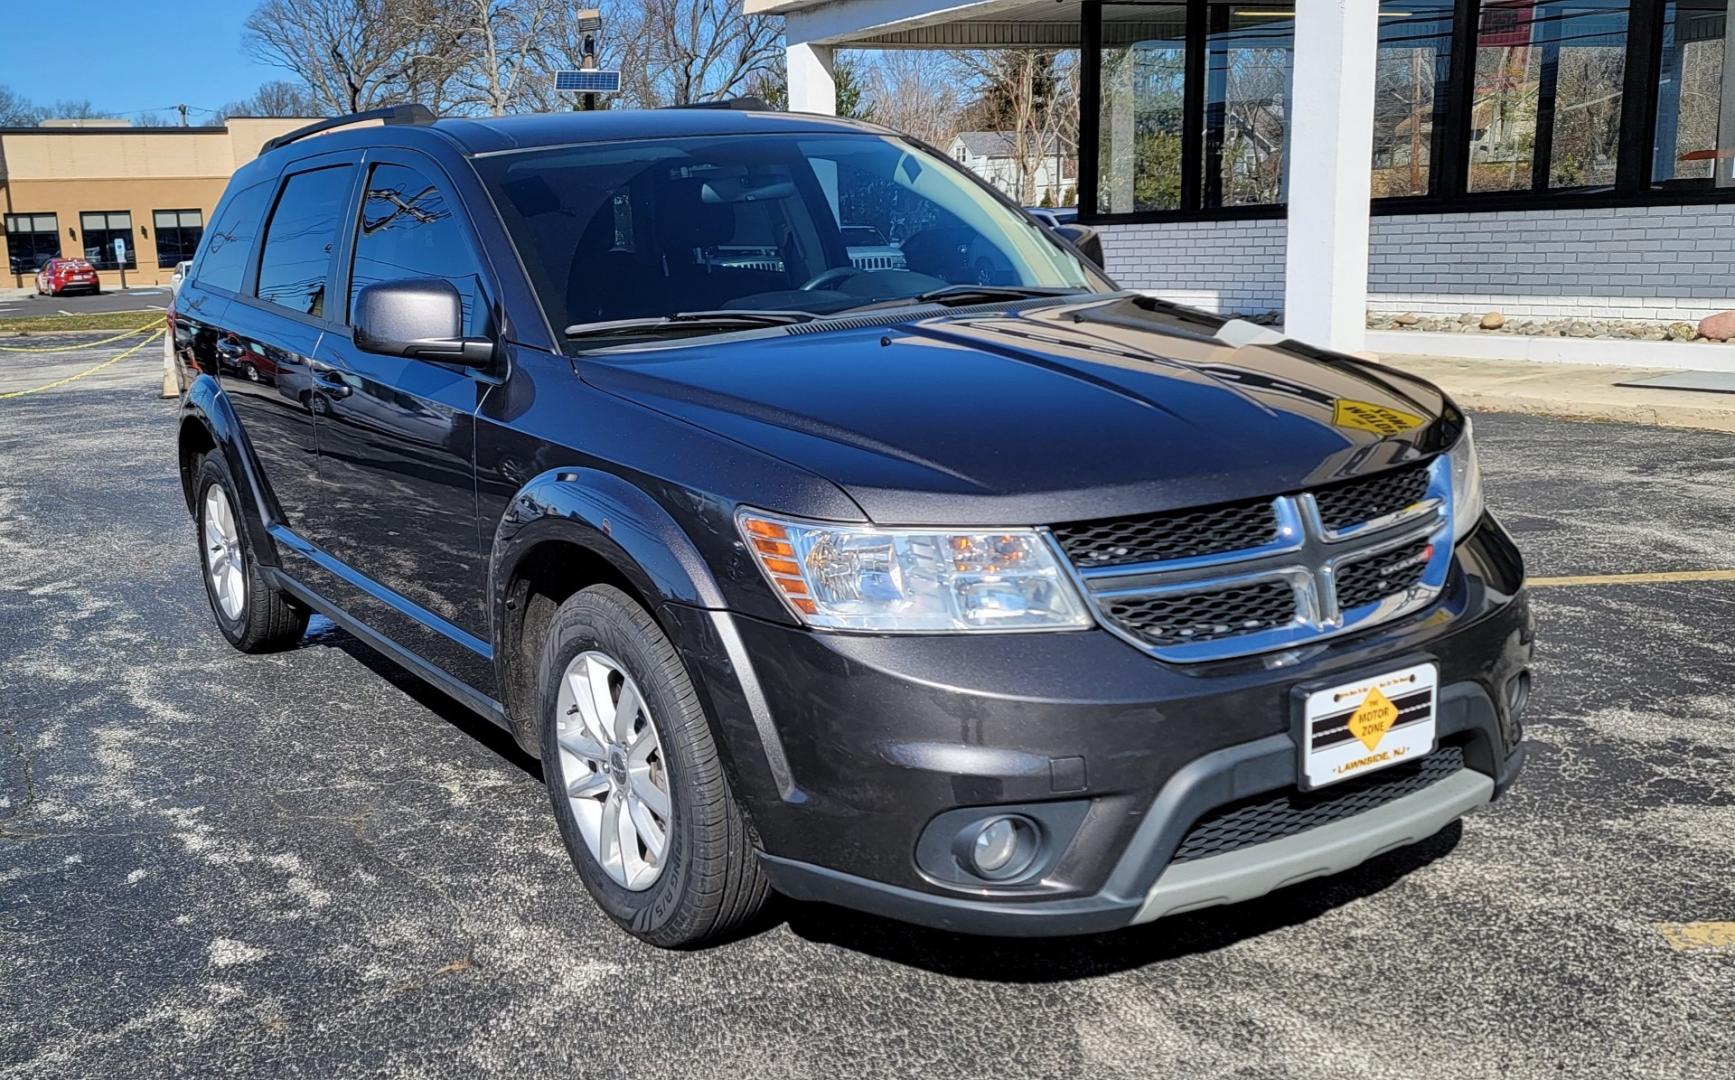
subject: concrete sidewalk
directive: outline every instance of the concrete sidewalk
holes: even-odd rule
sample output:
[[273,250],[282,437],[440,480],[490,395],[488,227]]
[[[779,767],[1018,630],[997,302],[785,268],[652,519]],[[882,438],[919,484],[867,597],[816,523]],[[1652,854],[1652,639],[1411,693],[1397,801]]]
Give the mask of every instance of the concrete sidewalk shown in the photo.
[[1384,356],[1380,361],[1388,366],[1411,372],[1438,384],[1469,411],[1522,413],[1575,419],[1615,421],[1735,433],[1735,394],[1621,387],[1615,384],[1665,374],[1664,369],[1440,357]]

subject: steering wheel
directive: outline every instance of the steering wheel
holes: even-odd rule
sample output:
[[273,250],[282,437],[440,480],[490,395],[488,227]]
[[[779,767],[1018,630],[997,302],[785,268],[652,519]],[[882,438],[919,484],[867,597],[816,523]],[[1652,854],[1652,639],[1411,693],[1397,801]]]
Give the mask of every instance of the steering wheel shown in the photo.
[[801,291],[810,291],[830,287],[862,272],[853,266],[840,266],[826,269],[811,278],[799,287]]

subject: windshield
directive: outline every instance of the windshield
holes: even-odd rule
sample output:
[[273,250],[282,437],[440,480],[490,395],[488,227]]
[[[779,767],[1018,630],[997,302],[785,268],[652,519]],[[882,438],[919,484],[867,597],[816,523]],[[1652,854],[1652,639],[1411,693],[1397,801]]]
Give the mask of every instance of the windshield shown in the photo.
[[530,151],[478,159],[476,166],[489,186],[554,328],[701,311],[802,312],[825,315],[868,304],[906,299],[958,284],[1079,290],[1099,287],[1103,282],[1035,225],[944,160],[892,136],[865,135],[749,136],[649,140]]

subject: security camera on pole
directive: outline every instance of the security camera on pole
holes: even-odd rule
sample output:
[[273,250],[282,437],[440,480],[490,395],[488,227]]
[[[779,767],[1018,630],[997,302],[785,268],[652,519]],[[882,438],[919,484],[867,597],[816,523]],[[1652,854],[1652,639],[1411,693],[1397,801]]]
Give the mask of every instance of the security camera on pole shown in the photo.
[[555,87],[557,91],[578,93],[582,99],[574,104],[574,110],[593,111],[597,109],[597,95],[619,92],[620,74],[618,70],[597,70],[595,35],[600,32],[602,22],[600,9],[583,9],[577,13],[577,28],[585,33],[580,69],[555,71]]

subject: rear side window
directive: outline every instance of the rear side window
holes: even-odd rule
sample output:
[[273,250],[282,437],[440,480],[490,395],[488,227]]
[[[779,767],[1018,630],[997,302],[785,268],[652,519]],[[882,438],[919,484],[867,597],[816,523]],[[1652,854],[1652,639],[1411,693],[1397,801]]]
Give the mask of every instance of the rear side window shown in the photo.
[[464,309],[464,333],[472,337],[487,333],[488,313],[479,267],[470,242],[468,226],[434,183],[421,172],[405,166],[383,164],[374,167],[363,200],[350,282],[350,307],[361,287],[388,281],[418,278],[438,278],[450,281],[460,293]]
[[306,315],[323,316],[332,255],[338,236],[338,223],[348,200],[354,169],[348,165],[291,175],[285,184],[266,231],[256,292],[260,300]]
[[207,238],[196,269],[195,280],[201,286],[236,292],[240,290],[249,258],[257,238],[272,184],[264,182],[238,192],[228,202]]

